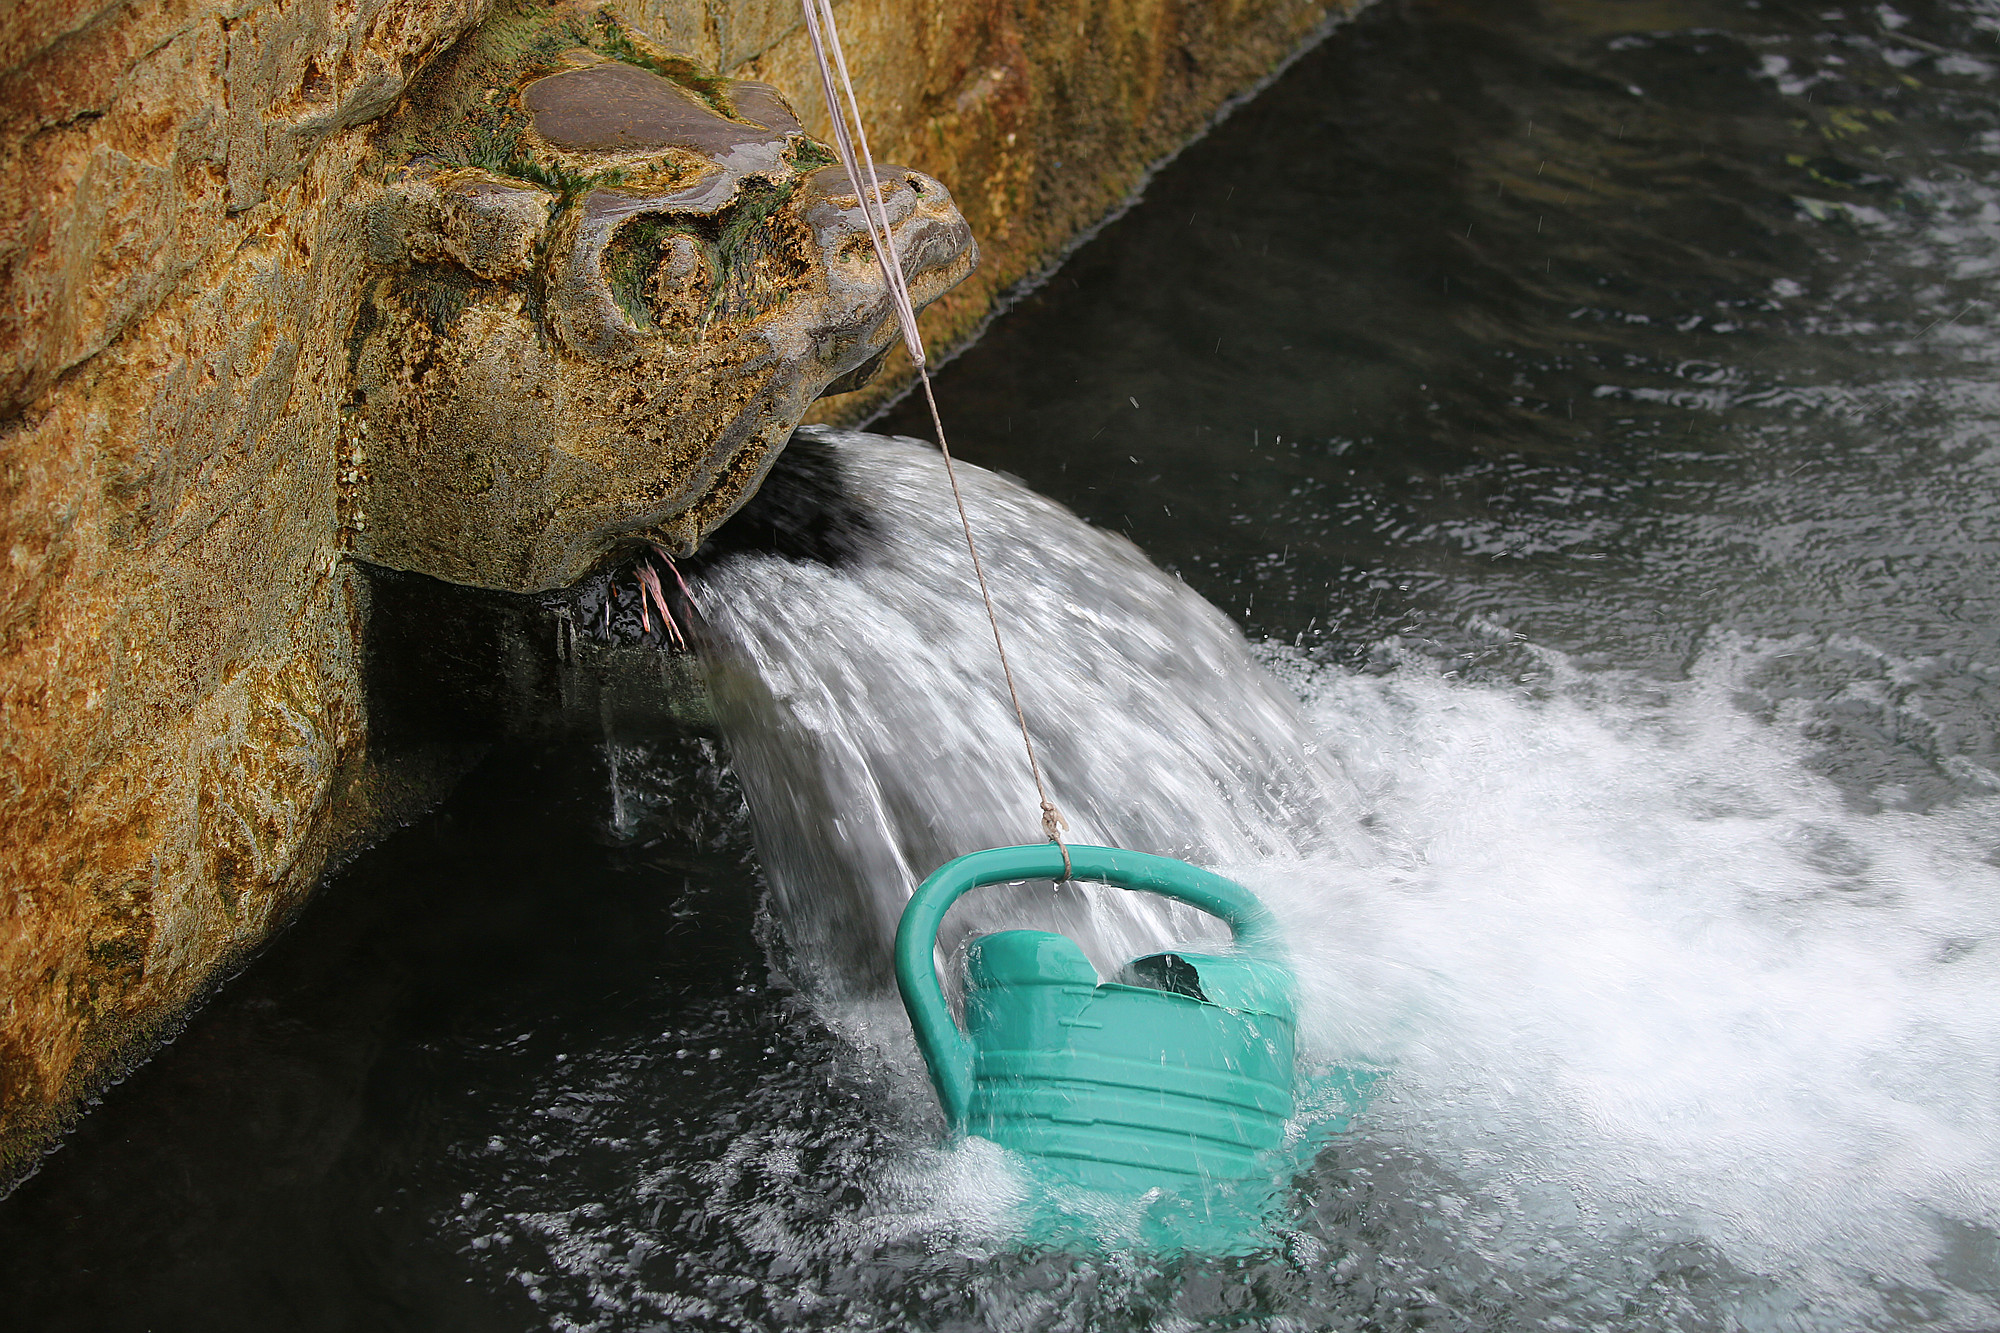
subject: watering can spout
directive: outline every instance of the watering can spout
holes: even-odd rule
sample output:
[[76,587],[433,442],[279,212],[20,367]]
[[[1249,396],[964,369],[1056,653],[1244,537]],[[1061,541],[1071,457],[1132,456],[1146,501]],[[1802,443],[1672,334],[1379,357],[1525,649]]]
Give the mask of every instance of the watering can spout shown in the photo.
[[1162,1183],[1255,1175],[1257,1154],[1278,1144],[1293,1109],[1294,987],[1272,915],[1252,894],[1227,879],[1168,858],[1087,845],[1069,847],[1069,878],[1158,893],[1215,915],[1229,924],[1238,947],[1234,954],[1160,953],[1132,961],[1114,982],[1101,983],[1076,942],[1045,931],[1013,930],[981,937],[967,952],[966,1028],[953,1019],[933,960],[937,932],[950,905],[973,888],[1010,881],[1066,878],[1062,849],[1046,844],[974,852],[940,867],[912,896],[898,930],[895,959],[899,988],[950,1126],[1041,1157],[1083,1182],[1139,1191]]

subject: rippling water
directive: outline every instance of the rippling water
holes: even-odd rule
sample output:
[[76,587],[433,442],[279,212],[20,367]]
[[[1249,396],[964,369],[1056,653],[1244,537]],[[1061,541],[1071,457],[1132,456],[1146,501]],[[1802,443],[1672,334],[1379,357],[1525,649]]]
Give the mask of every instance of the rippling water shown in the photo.
[[[1078,817],[1080,837],[1222,862],[1286,915],[1309,1005],[1301,1033],[1310,1064],[1383,1071],[1375,1105],[1300,1177],[1294,1208],[1230,1292],[1270,1283],[1261,1314],[1273,1320],[1505,1308],[1508,1317],[1667,1326],[1715,1320],[1831,1328],[1904,1320],[1919,1298],[1945,1326],[1976,1327],[1992,1316],[1994,1199],[2000,1199],[2000,1115],[1989,1103],[2000,1052],[2000,883],[1991,831],[2000,800],[1977,786],[1960,800],[1863,808],[1819,772],[1809,728],[1761,715],[1759,681],[1810,645],[1714,629],[1677,679],[1578,661],[1476,615],[1457,628],[1488,651],[1481,675],[1391,639],[1366,672],[1272,643],[1257,655],[1184,586],[1018,485],[965,466],[963,487],[1020,650],[1022,687],[1057,801]],[[837,567],[773,554],[729,556],[697,581],[724,734],[746,791],[793,973],[885,1084],[922,1101],[923,1076],[881,987],[896,916],[917,878],[949,855],[1031,835],[1033,804],[972,581],[935,456],[911,441],[820,436],[875,528]],[[857,1225],[871,1245],[972,1251],[998,1263],[984,1298],[1012,1309],[1022,1219],[1044,1205],[1029,1180],[985,1144],[937,1153],[908,1144],[866,1157]],[[1188,925],[1112,891],[1054,896],[1034,890],[981,906],[945,940],[1007,924],[1053,924],[1093,947],[1100,970],[1186,935]],[[1134,1270],[1062,1317],[1100,1323],[1145,1280],[1180,1271],[1130,1245],[1131,1219],[1112,1211],[1096,1227]],[[836,1225],[790,1237],[820,1262],[858,1263],[848,1231]],[[766,1179],[742,1201],[755,1226],[785,1215],[781,1183]],[[1099,1271],[1094,1257],[1055,1259],[1067,1272]],[[1494,658],[1536,667],[1495,681]],[[1407,1216],[1385,1232],[1366,1227],[1382,1210]]]
[[[901,1016],[861,987],[814,1005],[769,970],[766,945],[814,870],[771,855],[770,805],[710,740],[639,728],[498,752],[443,810],[356,864],[307,921],[126,1086],[0,1212],[0,1288],[36,1327],[780,1328],[1988,1328],[2000,1323],[2000,618],[2000,390],[1992,275],[2000,266],[2000,7],[1960,4],[1596,3],[1379,3],[1199,144],[937,381],[958,450],[1132,542],[1243,627],[1256,660],[1300,701],[1290,773],[1310,758],[1338,773],[1317,795],[1193,839],[1278,906],[1302,949],[1311,1055],[1390,1071],[1368,1114],[1306,1171],[1267,1249],[1246,1259],[1030,1249],[1015,1239],[1024,1186],[997,1153],[937,1147],[929,1092],[900,1051]],[[875,589],[772,566],[769,580],[824,580],[818,607],[878,675],[898,668]],[[956,791],[957,837],[991,837],[1012,797]],[[895,774],[916,737],[885,737],[828,781]],[[932,855],[905,789],[875,851]],[[1110,821],[1120,798],[1080,785],[1079,808]]]

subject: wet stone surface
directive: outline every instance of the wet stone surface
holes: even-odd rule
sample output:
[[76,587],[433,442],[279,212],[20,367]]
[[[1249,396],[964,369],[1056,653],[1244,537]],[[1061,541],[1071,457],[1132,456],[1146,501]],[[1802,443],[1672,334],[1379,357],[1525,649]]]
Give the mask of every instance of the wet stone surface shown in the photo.
[[730,108],[750,125],[724,118],[681,85],[649,70],[614,60],[536,80],[523,90],[522,103],[530,115],[534,133],[553,148],[570,152],[610,152],[679,146],[710,157],[723,157],[744,145],[771,146],[774,134],[804,133],[802,125],[774,88],[747,80],[728,83]]
[[[592,22],[556,16],[529,36],[484,31],[427,79],[382,133],[382,186],[354,205],[365,213],[373,269],[350,340],[342,516],[355,554],[373,563],[479,587],[522,592],[554,589],[652,544],[684,556],[753,492],[812,401],[871,365],[896,334],[892,306],[849,182],[770,85],[703,75],[601,16]],[[914,301],[929,303],[972,271],[978,249],[947,188],[917,170],[881,165],[881,191]]]

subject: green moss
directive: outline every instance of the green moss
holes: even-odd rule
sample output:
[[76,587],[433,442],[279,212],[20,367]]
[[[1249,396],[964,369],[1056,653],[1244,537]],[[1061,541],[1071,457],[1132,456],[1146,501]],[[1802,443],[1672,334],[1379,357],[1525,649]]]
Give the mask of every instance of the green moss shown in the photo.
[[705,304],[704,322],[715,320],[732,302],[781,303],[783,293],[761,291],[756,280],[757,261],[767,254],[766,222],[796,194],[796,180],[776,184],[752,177],[744,181],[739,195],[718,226],[706,219],[640,218],[622,227],[604,257],[604,271],[615,300],[641,330],[657,327],[648,286],[661,261],[668,241],[675,236],[688,236],[703,248],[713,277]]
[[777,184],[752,176],[743,181],[735,204],[717,237],[717,248],[725,264],[731,262],[740,250],[746,237],[791,199],[797,188],[795,180]]
[[502,0],[488,18],[414,84],[405,110],[378,133],[377,148],[386,162],[397,165],[418,158],[477,168],[532,183],[568,197],[598,184],[617,184],[617,172],[585,174],[536,158],[526,146],[530,119],[519,102],[519,89],[531,80],[565,68],[564,52],[580,47],[640,66],[682,84],[721,114],[732,115],[727,96],[729,80],[702,70],[695,62],[658,51],[631,32],[608,10],[589,15],[551,8],[544,0]]
[[476,276],[454,264],[413,264],[395,271],[389,282],[389,289],[397,304],[419,317],[441,338],[448,334],[482,283]]
[[[620,172],[583,173],[536,156],[529,147],[530,118],[519,102],[521,86],[565,67],[564,53],[579,46],[672,79],[721,116],[737,118],[729,92],[733,81],[705,69],[691,59],[663,52],[607,8],[590,14],[554,7],[546,0],[501,0],[486,20],[423,74],[413,86],[404,109],[377,133],[377,151],[390,168],[421,158],[442,164],[473,167],[549,189],[567,200],[595,186],[620,183]],[[824,146],[795,135],[786,152],[787,165],[803,174],[837,161]],[[761,221],[781,198],[751,220]]]
[[559,195],[565,202],[599,184],[605,183],[616,184],[623,180],[624,173],[618,170],[596,173],[575,172],[559,163],[544,163],[524,154],[516,154],[503,165],[490,168],[498,173],[538,185]]
[[712,273],[722,270],[714,241],[694,225],[655,217],[643,217],[621,228],[604,258],[603,271],[614,298],[638,329],[647,330],[658,327],[647,289],[671,238],[683,235],[691,238],[706,251]]
[[795,136],[787,148],[785,158],[787,163],[802,174],[835,164],[839,159],[831,150],[814,140],[801,136]]
[[541,0],[501,0],[485,21],[466,38],[475,73],[484,77],[479,81],[505,87],[564,68],[564,53],[576,47],[592,47],[596,27],[592,18]]
[[[608,9],[579,12],[540,0],[500,0],[486,20],[419,76],[400,111],[377,131],[376,150],[386,171],[420,160],[433,167],[467,166],[549,190],[567,204],[593,188],[626,182],[624,169],[581,170],[538,152],[520,92],[529,81],[566,68],[565,52],[581,47],[672,80],[718,114],[735,119],[730,80],[658,48]],[[785,147],[785,163],[795,178],[777,183],[750,177],[722,220],[640,221],[621,228],[604,261],[613,296],[638,328],[657,327],[650,286],[669,238],[687,234],[705,249],[714,277],[706,302],[707,319],[781,299],[782,292],[759,289],[772,256],[769,220],[794,196],[798,178],[837,161],[826,147],[796,134]],[[462,276],[444,266],[415,266],[397,280],[393,298],[441,332],[454,324],[471,296]]]
[[767,221],[793,198],[800,183],[796,177],[777,184],[752,177],[746,181],[717,233],[715,245],[718,279],[711,293],[705,320],[712,321],[723,314],[746,315],[782,302],[785,278],[768,271],[761,275],[766,279],[777,278],[776,287],[760,281],[760,261],[776,259],[780,270],[796,266],[796,260],[787,256]]
[[642,37],[631,32],[614,13],[607,9],[596,14],[591,48],[612,58],[643,68],[674,81],[692,92],[717,113],[733,119],[736,113],[728,94],[731,79],[708,71],[691,59],[662,52]]

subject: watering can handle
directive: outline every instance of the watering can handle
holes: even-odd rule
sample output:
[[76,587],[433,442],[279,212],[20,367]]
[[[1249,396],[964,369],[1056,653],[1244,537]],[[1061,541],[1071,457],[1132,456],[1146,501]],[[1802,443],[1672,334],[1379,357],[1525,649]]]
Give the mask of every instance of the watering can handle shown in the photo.
[[[982,850],[959,857],[939,868],[919,886],[904,910],[896,937],[894,957],[897,980],[920,1049],[928,1065],[950,1124],[962,1126],[969,1112],[973,1080],[973,1045],[952,1016],[933,961],[936,937],[944,916],[959,897],[975,888],[1009,881],[1064,878],[1063,849],[1049,843]],[[1254,895],[1226,878],[1170,858],[1105,847],[1069,845],[1070,878],[1160,894],[1216,916],[1228,924],[1239,946],[1275,949],[1279,939],[1276,919]]]

